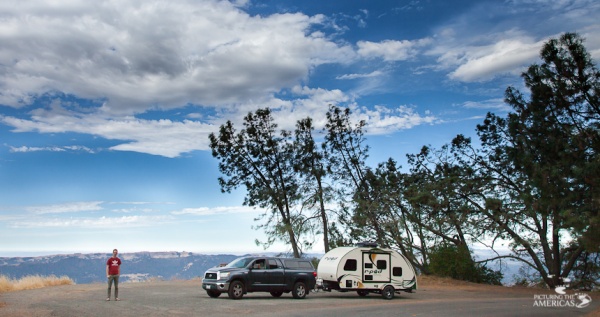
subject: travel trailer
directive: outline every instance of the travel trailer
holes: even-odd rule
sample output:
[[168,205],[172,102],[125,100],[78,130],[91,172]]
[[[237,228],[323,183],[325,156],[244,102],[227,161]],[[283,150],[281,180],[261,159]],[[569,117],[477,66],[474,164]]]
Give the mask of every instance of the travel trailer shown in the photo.
[[414,269],[406,257],[391,249],[379,248],[375,243],[362,243],[354,247],[338,247],[326,253],[319,262],[317,270],[317,287],[325,291],[337,290],[342,291],[355,291],[361,296],[365,296],[371,293],[381,294],[386,299],[392,299],[395,293],[402,291],[409,292],[416,291],[417,287],[416,275]]

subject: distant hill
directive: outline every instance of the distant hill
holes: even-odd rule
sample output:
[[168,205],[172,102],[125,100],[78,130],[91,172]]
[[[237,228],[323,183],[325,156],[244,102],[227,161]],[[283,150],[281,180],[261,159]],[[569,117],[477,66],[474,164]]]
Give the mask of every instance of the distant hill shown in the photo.
[[[139,252],[118,254],[122,261],[121,276],[121,282],[135,282],[153,279],[169,280],[176,279],[190,279],[202,276],[207,269],[223,263],[228,263],[240,255],[225,254],[211,255],[186,252]],[[46,275],[67,276],[79,284],[102,282],[106,281],[106,261],[112,255],[101,253],[57,255],[34,257],[0,257],[0,274],[16,279],[29,275]]]
[[[201,277],[207,269],[224,263],[228,263],[242,255],[224,254],[203,254],[187,252],[139,252],[118,254],[123,262],[120,282],[139,282],[153,279],[166,280],[180,279],[185,280]],[[19,278],[29,275],[41,275],[46,276],[51,275],[62,276],[66,275],[79,284],[86,284],[106,281],[106,261],[112,255],[103,253],[56,255],[33,257],[0,257],[0,275],[5,275],[11,278]],[[491,270],[501,269],[504,274],[503,284],[508,285],[514,283],[514,278],[518,271],[520,264],[510,261],[504,261],[502,266],[490,265]],[[481,250],[475,250],[476,254],[483,258],[492,256]],[[321,258],[322,254],[306,254],[307,257]],[[280,253],[266,253],[261,255],[280,256]]]

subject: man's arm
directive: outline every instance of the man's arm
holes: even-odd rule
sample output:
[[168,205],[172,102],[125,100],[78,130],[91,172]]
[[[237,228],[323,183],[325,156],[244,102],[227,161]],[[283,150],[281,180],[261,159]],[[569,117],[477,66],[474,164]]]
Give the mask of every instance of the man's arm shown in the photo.
[[106,268],[106,274],[108,278],[109,276],[109,265],[107,265]]

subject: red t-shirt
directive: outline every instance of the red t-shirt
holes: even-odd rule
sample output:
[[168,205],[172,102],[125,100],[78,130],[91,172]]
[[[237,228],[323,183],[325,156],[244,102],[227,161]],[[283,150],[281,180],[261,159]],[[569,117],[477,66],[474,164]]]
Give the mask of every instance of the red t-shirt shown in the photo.
[[108,265],[109,269],[108,275],[116,275],[120,274],[119,269],[120,264],[121,266],[121,260],[117,257],[112,257],[108,259],[106,264]]

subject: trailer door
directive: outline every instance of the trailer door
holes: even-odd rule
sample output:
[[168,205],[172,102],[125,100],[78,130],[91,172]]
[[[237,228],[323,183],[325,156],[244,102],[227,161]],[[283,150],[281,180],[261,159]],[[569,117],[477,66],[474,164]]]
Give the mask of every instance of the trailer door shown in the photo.
[[391,282],[391,254],[385,253],[363,252],[363,282],[367,283],[370,282]]

